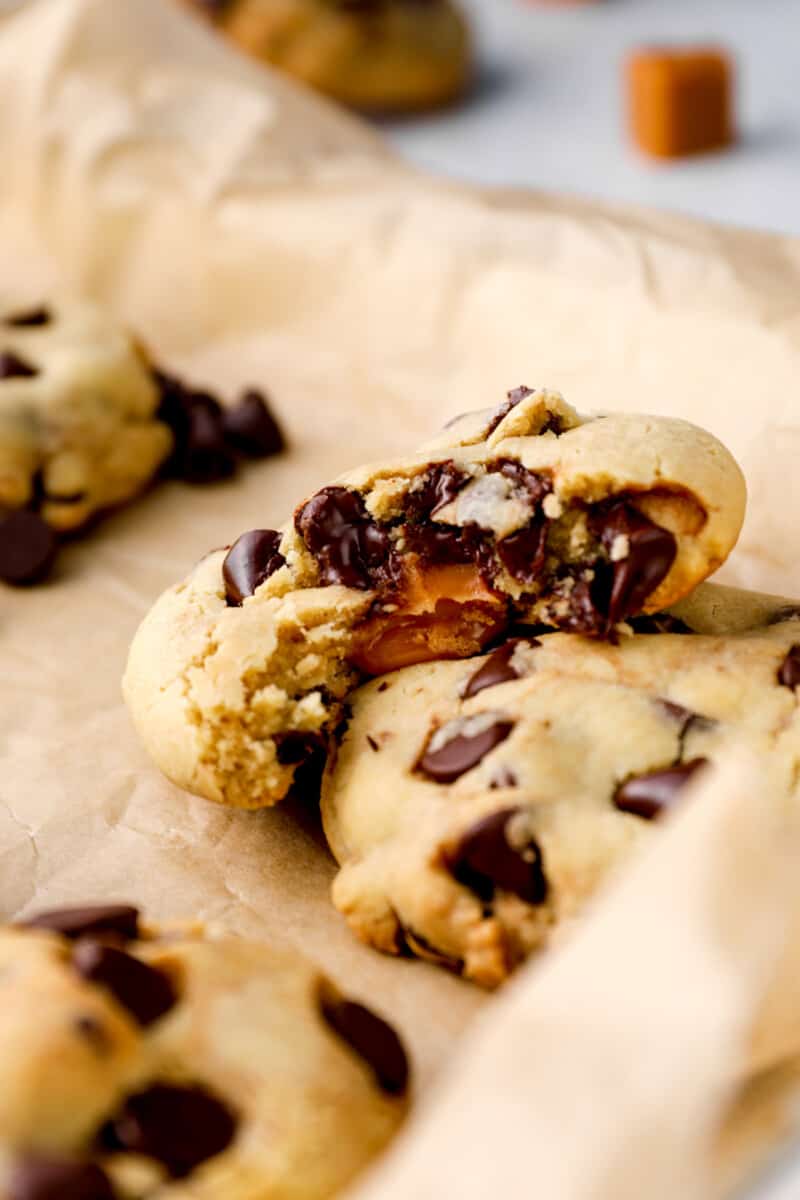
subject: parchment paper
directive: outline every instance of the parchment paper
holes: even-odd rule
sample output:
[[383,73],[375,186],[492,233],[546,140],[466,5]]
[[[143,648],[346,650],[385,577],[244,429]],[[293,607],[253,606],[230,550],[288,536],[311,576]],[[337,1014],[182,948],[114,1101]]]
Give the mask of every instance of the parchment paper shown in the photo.
[[[52,584],[29,593],[0,592],[0,903],[7,917],[45,904],[111,897],[134,898],[155,917],[200,915],[222,928],[297,945],[400,1026],[413,1049],[420,1095],[451,1060],[455,1073],[369,1196],[476,1195],[476,1149],[510,1145],[505,1195],[621,1199],[644,1177],[649,1200],[708,1194],[715,1133],[747,1062],[750,1030],[771,981],[781,995],[797,983],[785,943],[798,909],[792,875],[775,867],[776,854],[800,850],[795,827],[755,817],[781,808],[762,783],[757,801],[729,779],[716,784],[566,952],[526,971],[504,999],[487,1004],[478,991],[424,964],[383,959],[355,944],[327,901],[333,870],[313,814],[296,805],[257,815],[231,813],[182,795],[163,780],[140,751],[119,698],[119,680],[131,634],[154,597],[205,552],[251,526],[277,524],[304,493],[356,462],[412,446],[455,412],[491,404],[519,382],[557,386],[580,408],[639,408],[689,417],[713,429],[741,457],[748,476],[752,504],[741,546],[723,573],[728,580],[789,595],[799,591],[800,246],[793,241],[547,197],[460,189],[420,176],[398,162],[368,128],[237,55],[165,0],[39,0],[0,26],[0,150],[5,167],[0,204],[0,293],[15,304],[58,290],[81,288],[130,321],[167,365],[231,394],[246,382],[267,385],[290,435],[293,451],[212,489],[162,486],[66,551]],[[746,1097],[718,1150],[727,1187],[786,1124],[789,1069],[768,1091],[777,1118]],[[582,1170],[550,1176],[557,1191],[536,1188],[537,1157],[556,1163],[559,1146]],[[681,980],[678,1009],[662,1002],[643,1020],[658,979]],[[592,1111],[605,1116],[611,1090],[618,1121],[593,1132]],[[632,1120],[646,1088],[657,1087],[660,1103]],[[486,1014],[472,1041],[456,1039],[482,1006]],[[682,902],[674,924],[663,881],[671,879]],[[721,946],[716,911],[753,917],[728,923]],[[750,847],[745,904],[740,869],[743,847]]]

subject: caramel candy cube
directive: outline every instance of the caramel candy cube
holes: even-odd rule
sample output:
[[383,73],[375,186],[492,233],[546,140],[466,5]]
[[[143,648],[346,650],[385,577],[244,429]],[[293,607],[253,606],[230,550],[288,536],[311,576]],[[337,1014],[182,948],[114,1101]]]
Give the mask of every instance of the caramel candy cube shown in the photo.
[[636,51],[629,59],[627,71],[629,116],[632,135],[639,148],[647,154],[661,158],[672,158],[705,152],[727,146],[733,139],[733,64],[725,52],[711,48],[653,48]]

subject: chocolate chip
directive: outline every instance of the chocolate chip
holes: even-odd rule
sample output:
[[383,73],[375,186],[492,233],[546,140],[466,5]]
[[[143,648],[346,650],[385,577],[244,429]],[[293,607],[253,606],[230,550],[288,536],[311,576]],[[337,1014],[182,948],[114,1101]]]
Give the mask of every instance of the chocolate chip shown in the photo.
[[114,1193],[111,1183],[103,1170],[94,1164],[40,1157],[31,1155],[19,1160],[13,1165],[9,1182],[9,1200],[114,1200]]
[[77,944],[72,955],[72,965],[83,978],[96,985],[105,987],[142,1027],[148,1026],[164,1015],[175,1005],[177,998],[171,981],[163,972],[147,964],[118,948],[90,939],[82,939]]
[[515,460],[502,458],[498,459],[487,468],[490,473],[499,473],[513,482],[518,489],[526,492],[533,506],[540,505],[545,496],[552,492],[552,483],[551,479],[539,473],[531,471]]
[[620,811],[649,820],[656,819],[668,812],[675,804],[682,790],[699,770],[706,765],[708,760],[704,758],[697,758],[688,762],[659,771],[652,772],[630,778],[617,789],[614,798],[614,804]]
[[677,543],[672,533],[655,524],[628,503],[623,501],[615,503],[605,511],[593,513],[590,525],[600,537],[608,553],[612,554],[616,541],[625,539],[627,552],[624,557],[610,563],[610,581],[603,580],[603,572],[598,575],[599,588],[595,588],[593,598],[612,626],[637,613],[648,597],[665,578],[672,566],[677,552]]
[[493,813],[474,824],[462,837],[454,850],[446,855],[446,865],[455,879],[487,903],[492,899],[497,889],[511,893],[530,904],[539,905],[545,901],[548,890],[541,851],[533,835],[526,831],[517,844],[509,825],[525,811],[516,807]]
[[514,726],[514,722],[498,714],[482,713],[441,727],[432,734],[417,764],[417,769],[438,783],[449,784],[479,764],[485,756],[509,736]]
[[496,409],[491,418],[484,437],[488,438],[496,429],[512,409],[529,396],[535,393],[533,389],[523,386],[508,391],[506,400]]
[[235,472],[235,460],[225,440],[221,406],[211,397],[201,393],[193,396],[189,409],[186,439],[180,452],[180,477],[188,483],[207,484],[230,477]]
[[58,544],[56,534],[44,520],[33,511],[26,509],[0,510],[0,580],[15,586],[23,586],[40,582],[51,570],[57,554]]
[[226,441],[222,407],[214,397],[207,393],[189,389],[180,379],[160,371],[154,371],[154,377],[162,396],[156,417],[171,428],[174,436],[173,453],[162,469],[164,474],[198,484],[211,483],[228,477],[235,471],[235,456]]
[[22,927],[48,930],[70,939],[85,937],[97,937],[111,934],[123,940],[135,940],[139,937],[138,920],[139,914],[135,907],[124,905],[108,905],[64,908],[45,911],[21,922]]
[[276,755],[279,763],[283,765],[295,765],[306,761],[320,751],[325,751],[326,741],[323,735],[319,733],[300,731],[288,731],[275,734],[274,739],[276,746]]
[[406,496],[405,503],[406,518],[410,521],[424,521],[435,515],[437,511],[453,501],[471,477],[449,460],[432,466],[424,475],[418,477]]
[[32,378],[39,374],[39,370],[15,354],[7,352],[0,354],[0,379],[23,378]]
[[241,535],[230,549],[224,561],[222,570],[228,606],[238,606],[286,562],[279,550],[281,534],[272,530],[254,530]]
[[800,687],[800,644],[794,644],[788,652],[778,672],[778,680],[781,685],[793,689]]
[[390,686],[387,681],[383,681],[377,686],[377,691],[381,693],[385,692]]
[[366,735],[366,740],[372,751],[376,753],[380,751],[380,746],[376,739],[370,735]]
[[153,1158],[164,1165],[173,1178],[183,1178],[201,1163],[225,1150],[234,1138],[237,1123],[227,1106],[203,1088],[156,1084],[147,1090],[128,1097],[120,1113],[102,1128],[99,1140],[102,1147],[110,1151],[121,1151]]
[[48,325],[53,319],[51,310],[44,306],[18,312],[6,317],[3,323],[7,326],[21,328],[40,327]]
[[386,1092],[393,1095],[403,1094],[407,1088],[409,1073],[408,1061],[402,1042],[391,1026],[362,1005],[324,992],[320,1001],[322,1015],[332,1030],[348,1044],[372,1069],[381,1088]]
[[228,444],[245,456],[252,458],[263,458],[278,454],[285,448],[285,438],[263,395],[254,389],[244,393],[237,405],[223,409],[223,428]]
[[323,585],[339,584],[361,590],[369,590],[390,567],[390,539],[371,518],[359,493],[344,487],[328,487],[319,492],[300,508],[295,519],[297,529],[320,568],[320,579]]
[[504,567],[512,577],[520,582],[528,584],[534,583],[541,574],[545,561],[548,523],[544,517],[537,515],[528,526],[498,541],[496,547],[498,556]]
[[457,528],[434,524],[408,525],[403,532],[407,551],[418,556],[426,564],[443,564],[454,565],[481,562],[484,557],[485,538],[481,531],[474,525]]
[[[462,698],[468,699],[489,688],[521,677],[511,661],[518,646],[525,643],[514,639],[497,648],[481,666],[471,675],[462,688],[460,694]],[[526,643],[532,646],[539,646],[541,643],[534,639]]]

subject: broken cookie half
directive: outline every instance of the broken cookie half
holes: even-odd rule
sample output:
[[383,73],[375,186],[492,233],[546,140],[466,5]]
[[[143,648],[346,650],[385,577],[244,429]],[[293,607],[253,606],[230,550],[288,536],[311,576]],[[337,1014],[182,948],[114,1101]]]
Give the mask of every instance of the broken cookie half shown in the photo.
[[298,766],[324,747],[348,693],[360,680],[424,661],[462,658],[477,654],[520,622],[612,640],[631,618],[660,611],[687,594],[725,560],[739,533],[746,501],[743,477],[733,458],[713,436],[683,421],[629,414],[583,418],[556,393],[517,388],[497,410],[459,418],[437,441],[410,457],[353,471],[303,502],[283,531],[257,529],[243,535],[230,549],[209,554],[186,581],[163,595],[134,640],[125,680],[125,693],[141,737],[164,772],[188,791],[245,808],[269,805],[286,795]]

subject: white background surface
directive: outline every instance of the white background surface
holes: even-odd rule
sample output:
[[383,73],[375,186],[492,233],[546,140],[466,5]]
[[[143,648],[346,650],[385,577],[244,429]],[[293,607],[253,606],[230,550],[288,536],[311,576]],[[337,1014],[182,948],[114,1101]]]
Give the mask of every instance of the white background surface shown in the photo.
[[[500,185],[516,184],[677,210],[747,226],[800,234],[800,0],[601,0],[586,4],[548,4],[530,0],[459,0],[475,17],[481,69],[477,89],[468,104],[438,115],[384,126],[391,140],[417,163],[454,176]],[[645,43],[674,42],[718,42],[733,51],[738,63],[738,120],[741,142],[731,151],[673,164],[649,163],[632,148],[626,134],[621,67],[628,49]]]

